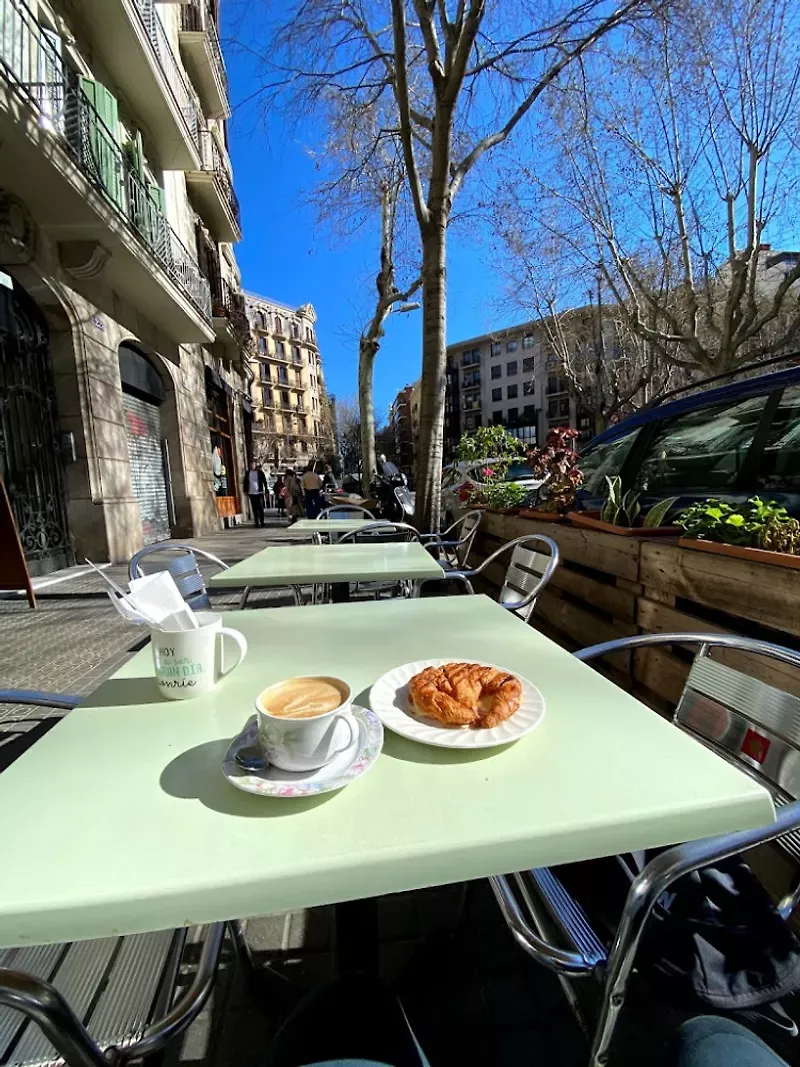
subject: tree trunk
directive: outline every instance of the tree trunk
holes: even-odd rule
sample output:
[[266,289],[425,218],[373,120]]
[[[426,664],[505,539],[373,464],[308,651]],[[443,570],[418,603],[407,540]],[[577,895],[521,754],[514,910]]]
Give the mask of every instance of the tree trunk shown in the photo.
[[419,437],[419,458],[417,463],[415,525],[421,532],[436,532],[439,528],[444,415],[446,380],[446,247],[447,205],[443,199],[436,214],[423,236],[422,300],[423,308],[423,349]]
[[362,468],[361,466],[362,488],[365,497],[369,497],[371,477],[376,468],[375,441],[375,426],[373,384],[374,361],[377,353],[377,344],[371,344],[362,336],[359,345],[358,390]]

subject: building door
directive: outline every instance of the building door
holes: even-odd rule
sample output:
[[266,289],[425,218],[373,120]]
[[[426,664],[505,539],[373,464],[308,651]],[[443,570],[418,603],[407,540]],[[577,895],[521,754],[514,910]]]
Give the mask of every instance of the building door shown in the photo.
[[63,470],[54,394],[54,385],[47,323],[35,303],[15,281],[12,289],[0,287],[0,476],[5,483],[30,575],[41,575],[74,563],[68,524]]
[[139,500],[144,544],[150,544],[167,539],[171,536],[165,464],[165,453],[162,442],[160,406],[164,398],[164,388],[158,373],[146,357],[129,345],[121,345],[119,354],[126,430],[133,494]]

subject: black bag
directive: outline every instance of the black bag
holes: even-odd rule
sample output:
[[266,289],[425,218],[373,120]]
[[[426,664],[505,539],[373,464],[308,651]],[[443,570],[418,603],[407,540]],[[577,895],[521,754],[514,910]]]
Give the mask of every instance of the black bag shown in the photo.
[[[768,1004],[800,989],[800,942],[780,915],[770,896],[741,857],[734,857],[681,878],[657,903],[651,915],[635,960],[638,971],[655,979],[665,994],[682,1005],[718,1011],[734,1011]],[[632,880],[658,852],[654,851],[615,857],[556,871],[580,901],[598,930],[605,929],[609,942],[616,929]]]

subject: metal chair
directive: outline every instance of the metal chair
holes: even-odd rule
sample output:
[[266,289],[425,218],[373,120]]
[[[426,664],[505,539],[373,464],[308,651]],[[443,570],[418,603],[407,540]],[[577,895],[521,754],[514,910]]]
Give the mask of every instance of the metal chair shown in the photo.
[[[420,536],[417,530],[408,524],[392,522],[384,520],[378,520],[359,529],[343,534],[338,541],[338,545],[351,544],[371,544],[419,542]],[[387,582],[356,582],[356,592],[372,594],[376,600],[385,592],[394,593],[398,590],[402,596],[410,596],[412,592],[412,583],[406,580]]]
[[[152,556],[165,553],[171,553],[173,558],[152,561],[149,572],[166,571],[172,576],[184,600],[194,610],[213,610],[211,602],[196,557],[199,556],[217,565],[219,569],[228,569],[228,564],[212,554],[200,549],[180,543],[159,543],[143,547],[132,557],[129,564],[129,580],[133,581],[144,576],[145,572],[140,565],[143,560]],[[245,589],[239,607],[243,607],[250,589]]]
[[[71,1067],[118,1067],[157,1052],[185,1031],[202,1009],[211,992],[223,942],[225,923],[215,923],[205,928],[200,956],[192,984],[176,1002],[173,998],[188,932],[184,929],[104,938],[74,943],[0,949],[0,1061],[7,1067],[50,1067],[63,1061]],[[12,689],[0,691],[0,703],[34,705],[70,710],[82,702],[78,696]]]
[[[417,584],[417,595],[429,581],[453,580],[463,583],[468,594],[474,594],[472,579],[479,575],[503,555],[510,551],[511,556],[499,597],[499,604],[527,622],[534,610],[537,598],[551,580],[559,564],[559,552],[557,544],[549,537],[537,533],[520,537],[506,543],[484,560],[478,567],[471,570],[449,570],[442,579],[426,579]],[[534,542],[547,546],[550,553],[546,555],[530,547]]]
[[[800,854],[800,699],[709,658],[709,650],[718,647],[747,652],[800,668],[800,654],[784,647],[731,634],[665,633],[633,636],[592,646],[574,653],[577,659],[587,661],[610,654],[665,644],[700,645],[673,717],[675,725],[754,778],[771,792],[777,809],[777,820],[768,826],[672,847],[651,860],[633,881],[612,942],[608,947],[592,928],[583,908],[569,893],[555,870],[545,868],[489,879],[500,909],[516,941],[530,956],[559,975],[568,988],[571,1006],[580,1014],[578,1000],[570,986],[573,978],[592,975],[600,982],[600,1002],[592,1037],[591,1067],[605,1066],[641,938],[656,903],[679,878],[758,845],[776,841],[797,862]],[[800,903],[800,873],[777,909],[787,921]]]
[[375,515],[365,508],[358,505],[337,504],[323,509],[318,516],[318,519],[330,520],[331,519],[364,519],[375,520]]
[[[476,535],[484,513],[477,509],[466,513],[439,534],[421,534],[421,540],[429,549],[440,553],[438,557],[440,563],[448,570],[465,570]],[[455,532],[454,537],[448,537]]]

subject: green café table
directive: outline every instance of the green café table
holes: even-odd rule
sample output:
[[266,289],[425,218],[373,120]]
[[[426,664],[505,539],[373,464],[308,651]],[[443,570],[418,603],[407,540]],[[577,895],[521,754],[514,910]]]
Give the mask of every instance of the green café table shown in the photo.
[[229,588],[243,588],[331,583],[344,587],[344,600],[347,594],[347,582],[390,582],[405,579],[443,578],[443,567],[417,542],[384,544],[312,545],[308,544],[267,548],[212,576],[208,583],[210,589]]
[[[233,612],[224,617],[248,639],[249,651],[243,663],[212,693],[179,703],[158,699],[150,650],[146,647],[0,775],[0,809],[4,814],[0,871],[0,946],[100,937],[328,904],[656,846],[769,823],[775,816],[766,790],[488,598],[465,596]],[[263,798],[236,791],[219,769],[229,741],[244,725],[262,688],[288,675],[313,672],[344,677],[363,704],[375,679],[395,665],[428,657],[476,658],[522,673],[541,689],[547,706],[543,723],[530,735],[507,748],[471,754],[420,745],[387,732],[383,754],[367,776],[337,794],[299,800]]]

